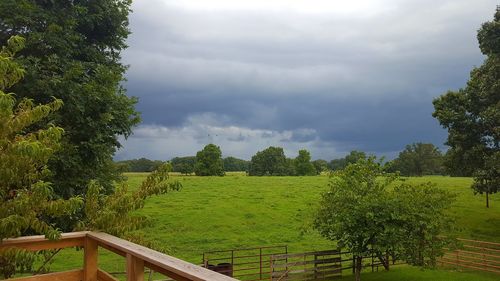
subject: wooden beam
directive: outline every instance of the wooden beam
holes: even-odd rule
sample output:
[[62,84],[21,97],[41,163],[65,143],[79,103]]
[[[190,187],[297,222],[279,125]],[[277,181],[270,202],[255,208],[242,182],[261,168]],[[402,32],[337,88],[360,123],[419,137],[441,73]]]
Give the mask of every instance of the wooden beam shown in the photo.
[[81,269],[77,269],[79,270],[74,270],[61,272],[51,273],[40,275],[36,275],[27,277],[23,277],[10,279],[7,280],[16,281],[78,281],[82,280],[83,276],[83,270]]
[[83,232],[63,233],[59,240],[49,240],[43,235],[31,236],[5,239],[0,242],[0,250],[2,249],[14,247],[21,248],[33,251],[53,249],[66,248],[70,247],[83,246],[85,238],[88,232]]
[[98,259],[98,246],[96,241],[87,237],[84,244],[84,270],[83,268],[84,273],[83,280],[86,281],[97,281],[98,265],[97,267]]
[[180,281],[190,281],[190,279],[184,277],[174,273],[168,270],[155,265],[147,262],[145,262],[145,267],[146,267],[154,271],[155,272],[162,274],[173,279],[173,280]]
[[107,272],[104,271],[100,269],[98,269],[97,275],[97,279],[100,281],[120,281],[117,279],[113,276]]
[[127,264],[126,268],[127,276],[127,281],[144,281],[144,261],[134,256],[129,253],[126,257]]
[[110,247],[126,253],[144,261],[145,264],[150,264],[162,269],[163,272],[156,270],[154,270],[162,273],[167,272],[169,276],[178,276],[178,280],[186,280],[203,281],[207,280],[214,281],[235,281],[236,279],[221,274],[184,261],[136,244],[113,236],[105,233],[95,232],[87,233],[88,238],[95,239],[100,245],[104,244]]

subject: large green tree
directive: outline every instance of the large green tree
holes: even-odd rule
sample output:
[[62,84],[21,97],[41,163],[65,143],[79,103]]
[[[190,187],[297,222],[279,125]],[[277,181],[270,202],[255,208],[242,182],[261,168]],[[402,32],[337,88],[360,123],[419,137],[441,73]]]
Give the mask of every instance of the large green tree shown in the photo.
[[500,7],[497,7],[493,21],[484,23],[478,32],[477,36],[481,52],[486,56],[484,63],[479,67],[473,69],[470,74],[470,78],[465,88],[454,91],[450,91],[432,101],[435,109],[433,116],[438,119],[441,125],[448,130],[447,144],[450,148],[447,158],[447,163],[453,163],[453,168],[459,167],[463,170],[472,172],[474,176],[473,188],[477,193],[486,193],[486,206],[489,206],[488,195],[499,191],[500,187],[500,67]]
[[283,176],[288,175],[294,170],[289,167],[294,165],[288,162],[284,152],[283,148],[279,147],[275,147],[271,146],[262,151],[257,152],[251,159],[249,169],[249,175],[252,176]]
[[295,173],[299,176],[316,175],[316,170],[314,166],[311,162],[311,159],[310,152],[304,149],[300,150],[298,156],[294,159]]
[[362,151],[352,150],[349,154],[342,158],[334,159],[330,161],[330,168],[334,171],[343,169],[352,163],[356,163],[359,159],[365,159],[366,157],[366,153]]
[[437,147],[430,143],[414,143],[407,146],[391,164],[390,167],[392,171],[398,171],[405,176],[412,176],[435,175],[444,173],[443,164],[443,156]]
[[130,135],[132,126],[138,123],[139,119],[134,107],[136,100],[127,96],[122,85],[126,68],[120,61],[120,53],[126,46],[125,41],[129,33],[128,17],[131,0],[56,1],[13,0],[1,0],[0,5],[0,45],[13,35],[21,35],[26,38],[26,48],[21,51],[19,60],[26,70],[25,78],[19,83],[7,90],[15,91],[19,98],[27,97],[38,103],[48,103],[55,97],[62,100],[65,106],[55,113],[48,121],[64,129],[61,147],[53,156],[49,162],[54,191],[65,199],[77,194],[84,194],[90,179],[96,179],[109,193],[113,186],[112,181],[119,176],[112,162],[112,156],[120,144],[117,137]]
[[241,171],[248,171],[249,163],[249,161],[243,159],[239,159],[234,157],[227,157],[223,159],[224,163],[224,167],[225,171],[234,171],[232,172]]
[[325,160],[321,159],[317,159],[317,160],[312,161],[312,163],[314,167],[316,170],[316,174],[320,175],[323,172],[328,170],[328,162]]
[[152,160],[145,158],[141,158],[137,159],[133,159],[129,160],[119,161],[116,164],[120,166],[122,171],[127,172],[151,172],[155,170],[160,166],[164,163],[163,162],[158,160]]
[[173,167],[173,171],[181,173],[187,175],[193,173],[195,168],[196,158],[195,156],[187,156],[183,157],[175,157],[171,159],[171,163]]
[[411,264],[435,266],[438,255],[443,253],[442,247],[447,242],[441,235],[452,226],[451,222],[446,213],[452,202],[452,196],[447,192],[427,184],[413,186],[399,182],[397,175],[384,173],[383,168],[374,158],[368,158],[349,165],[344,169],[333,173],[329,183],[330,189],[323,194],[314,222],[314,227],[326,238],[336,242],[338,246],[349,250],[355,257],[354,267],[356,280],[361,280],[362,258],[374,254],[386,269],[389,269],[389,256],[401,259]]
[[224,176],[224,169],[222,157],[222,153],[220,148],[214,144],[207,144],[202,150],[197,152],[196,156],[195,171],[196,176]]
[[[0,242],[6,238],[16,237],[26,234],[42,234],[51,239],[59,238],[60,232],[56,226],[48,222],[45,218],[49,217],[56,218],[75,214],[83,204],[82,197],[74,197],[67,200],[63,199],[55,199],[51,183],[46,180],[50,174],[47,164],[49,159],[60,147],[60,141],[63,134],[63,129],[52,125],[44,127],[35,126],[61,108],[62,104],[61,100],[54,100],[47,104],[37,105],[30,99],[23,99],[17,102],[13,94],[8,94],[3,91],[12,86],[22,78],[24,72],[12,58],[14,54],[22,48],[24,41],[21,37],[12,37],[8,42],[7,46],[0,49]],[[10,277],[18,268],[30,269],[37,255],[14,249],[0,252],[0,273],[6,278]]]

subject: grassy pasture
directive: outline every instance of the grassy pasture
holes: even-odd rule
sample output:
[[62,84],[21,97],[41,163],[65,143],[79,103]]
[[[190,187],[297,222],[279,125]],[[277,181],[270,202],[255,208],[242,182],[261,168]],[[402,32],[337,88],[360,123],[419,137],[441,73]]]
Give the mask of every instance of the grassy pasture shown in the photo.
[[[241,173],[231,173],[224,177],[204,177],[173,175],[174,179],[178,180],[184,185],[181,191],[149,199],[141,213],[150,217],[152,225],[143,230],[145,235],[163,243],[171,248],[171,255],[196,263],[201,263],[201,254],[205,251],[211,250],[270,245],[288,245],[290,252],[298,252],[329,249],[335,247],[333,243],[322,238],[309,228],[312,213],[322,192],[327,189],[328,176],[300,177],[248,177]],[[474,196],[470,186],[471,178],[436,177],[409,178],[409,181],[417,183],[427,181],[434,182],[440,187],[451,191],[457,195],[457,200],[452,211],[461,229],[457,235],[461,237],[500,242],[500,195],[491,196],[491,209],[485,209],[484,196]],[[498,275],[429,270],[424,271],[411,267],[402,267],[388,272],[363,275],[363,280],[498,280]],[[100,263],[104,269],[111,271],[123,271],[125,259],[109,254],[103,254]],[[56,269],[60,266],[75,268],[78,264],[80,253],[71,250],[61,254],[52,269]],[[131,190],[137,187],[147,174],[131,173],[127,175]],[[70,259],[76,263],[69,266]]]

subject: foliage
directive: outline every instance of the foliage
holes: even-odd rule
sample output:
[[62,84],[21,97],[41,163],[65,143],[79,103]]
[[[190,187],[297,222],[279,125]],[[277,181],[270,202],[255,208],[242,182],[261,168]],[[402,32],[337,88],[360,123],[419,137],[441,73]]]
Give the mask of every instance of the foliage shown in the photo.
[[[6,94],[3,90],[13,85],[21,79],[24,73],[20,67],[13,59],[14,54],[24,46],[24,38],[14,36],[8,40],[8,44],[0,52],[0,196],[1,200],[0,211],[0,242],[4,239],[29,234],[42,234],[51,239],[57,239],[60,235],[59,229],[55,226],[46,222],[43,218],[48,217],[55,218],[74,214],[83,204],[81,197],[74,197],[67,200],[54,198],[54,193],[50,182],[45,181],[50,174],[47,164],[48,160],[59,148],[63,131],[60,127],[52,126],[31,130],[41,121],[62,107],[62,101],[55,99],[51,102],[43,105],[37,105],[31,100],[22,98],[17,105],[13,94]],[[11,250],[0,252],[0,273],[6,278],[10,277],[17,269],[30,270],[38,255],[20,250]]]
[[249,169],[249,176],[263,176],[267,175],[272,176],[282,176],[289,175],[291,171],[290,170],[290,163],[287,163],[287,159],[284,153],[283,148],[279,147],[274,147],[272,146],[262,151],[257,152],[251,159]]
[[163,164],[163,162],[158,160],[150,160],[145,158],[141,158],[139,159],[135,159],[129,160],[119,161],[115,164],[122,166],[121,170],[124,172],[151,172],[155,170],[161,165]]
[[233,172],[240,171],[248,171],[249,164],[250,162],[246,160],[240,159],[233,157],[227,157],[223,159],[225,172],[226,171],[230,172],[229,171]]
[[317,160],[312,161],[312,163],[316,171],[316,174],[319,175],[323,172],[327,171],[328,169],[328,162],[325,160],[321,159],[317,159]]
[[171,170],[171,164],[164,163],[151,173],[147,177],[141,184],[139,188],[130,193],[126,184],[123,184],[110,195],[103,194],[103,187],[99,185],[96,181],[92,181],[89,185],[85,199],[85,219],[77,224],[77,230],[92,230],[102,231],[150,247],[155,248],[159,250],[166,251],[165,247],[133,232],[145,226],[149,220],[146,217],[133,212],[143,208],[146,199],[154,195],[160,195],[172,191],[177,191],[182,187],[178,181],[169,181],[169,176],[168,174]]
[[479,48],[486,57],[483,65],[471,71],[470,78],[465,88],[457,91],[450,91],[432,101],[435,109],[433,116],[438,119],[441,125],[448,130],[448,136],[446,144],[450,146],[449,160],[453,161],[454,168],[459,167],[467,171],[473,171],[475,182],[472,187],[476,193],[486,193],[486,205],[489,206],[488,194],[499,192],[500,186],[500,139],[500,85],[499,81],[500,73],[500,46],[499,42],[500,32],[500,7],[497,8],[493,21],[484,23],[478,33]]
[[330,161],[330,169],[334,171],[343,169],[352,163],[356,163],[359,159],[364,159],[366,158],[366,154],[365,152],[353,150],[347,155],[344,158],[334,159]]
[[390,168],[393,171],[398,171],[405,176],[413,176],[434,175],[443,174],[444,171],[443,166],[443,156],[437,147],[430,143],[415,143],[406,146],[405,150],[399,153],[399,156],[391,163]]
[[[266,245],[288,245],[289,253],[298,253],[316,250],[326,250],[334,248],[337,244],[322,237],[315,231],[298,231],[303,229],[310,230],[309,221],[322,193],[328,189],[329,176],[299,177],[255,177],[245,176],[241,173],[229,173],[224,177],[204,177],[171,175],[171,180],[177,180],[183,184],[182,192],[173,192],[165,196],[154,196],[146,200],[145,207],[135,213],[147,216],[151,219],[151,223],[141,231],[147,239],[156,241],[160,244],[170,246],[169,254],[196,264],[201,258],[201,252],[217,249],[229,249],[244,246],[250,247]],[[483,199],[473,195],[470,189],[471,178],[435,176],[409,177],[404,183],[420,184],[430,181],[439,188],[457,194],[457,200],[450,211],[456,218],[456,225],[460,226],[460,233],[446,233],[446,235],[455,235],[465,238],[495,242],[500,232],[500,224],[490,223],[500,220],[500,204],[494,203],[489,210],[479,207],[483,205]],[[73,269],[80,266],[81,253],[70,250],[59,254],[51,267],[52,271],[61,271]],[[123,264],[115,254],[100,251],[99,263],[103,270],[110,272],[123,271]],[[130,191],[136,190],[148,175],[141,173],[130,173],[126,175]],[[396,270],[406,270],[410,266],[392,267],[387,273],[379,271],[375,278],[382,280]],[[414,269],[411,273],[418,272],[428,275],[435,270]],[[500,194],[491,195],[492,202],[500,202]],[[368,279],[368,273],[363,271],[363,280]],[[455,277],[466,274],[453,272]],[[352,275],[344,277],[348,280],[353,280]],[[472,277],[468,280],[477,280]],[[442,280],[429,278],[429,280]],[[455,280],[450,276],[449,280]],[[486,280],[497,280],[493,278]]]
[[202,150],[197,152],[196,156],[195,171],[196,176],[224,176],[224,169],[222,157],[222,153],[219,147],[213,144],[208,144]]
[[[4,44],[9,37],[18,34],[26,38],[26,47],[19,58],[26,70],[25,79],[8,90],[16,92],[18,96],[32,99],[37,103],[48,103],[55,97],[62,100],[66,105],[45,121],[50,122],[66,130],[61,142],[61,147],[49,161],[49,167],[52,173],[49,179],[53,184],[53,188],[57,195],[68,198],[74,195],[83,195],[90,180],[95,179],[104,186],[107,192],[113,189],[113,180],[119,177],[112,160],[112,155],[119,146],[118,136],[130,136],[132,126],[138,123],[138,114],[134,109],[135,99],[127,97],[121,84],[126,67],[120,63],[120,53],[126,46],[126,39],[129,33],[128,26],[128,17],[131,0],[61,1],[2,0],[0,4],[0,44]],[[67,230],[71,229],[71,224],[63,226]]]
[[421,265],[435,265],[435,258],[441,254],[441,247],[444,242],[438,237],[451,228],[450,220],[444,212],[451,206],[452,200],[451,194],[427,184],[416,186],[405,184],[396,185],[393,191],[389,190],[390,184],[397,184],[398,177],[393,174],[387,174],[383,172],[383,167],[371,157],[349,165],[343,170],[335,172],[330,179],[330,190],[323,194],[318,211],[315,217],[314,226],[324,237],[330,240],[337,241],[340,247],[345,247],[356,256],[355,266],[356,280],[360,280],[360,275],[363,256],[374,254],[388,270],[389,266],[387,255],[401,258],[410,264]]
[[187,156],[185,157],[176,157],[171,160],[171,163],[173,167],[173,171],[175,172],[179,172],[185,175],[192,174],[194,171],[194,169],[196,161],[196,157],[194,156]]
[[294,160],[295,171],[296,175],[301,176],[312,175],[316,175],[316,170],[314,166],[311,162],[311,159],[310,152],[304,149],[303,150],[299,150],[299,154],[298,155]]

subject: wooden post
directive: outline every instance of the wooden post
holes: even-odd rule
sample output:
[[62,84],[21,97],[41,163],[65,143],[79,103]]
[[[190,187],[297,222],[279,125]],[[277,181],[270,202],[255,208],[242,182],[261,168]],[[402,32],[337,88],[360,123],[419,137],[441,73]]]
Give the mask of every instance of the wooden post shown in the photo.
[[374,254],[372,251],[371,258],[371,271],[374,272]]
[[262,248],[259,248],[259,254],[260,270],[260,278],[262,281]]
[[84,276],[83,281],[97,281],[97,276],[98,268],[97,264],[98,260],[98,246],[96,241],[90,238],[86,237],[84,241]]
[[273,281],[273,257],[271,254],[270,259],[270,281]]
[[144,281],[144,261],[132,255],[127,253],[126,257],[127,265],[126,269],[127,275],[127,281]]

